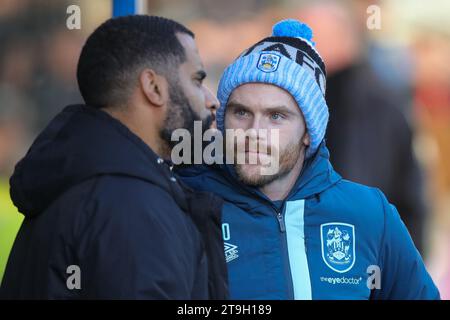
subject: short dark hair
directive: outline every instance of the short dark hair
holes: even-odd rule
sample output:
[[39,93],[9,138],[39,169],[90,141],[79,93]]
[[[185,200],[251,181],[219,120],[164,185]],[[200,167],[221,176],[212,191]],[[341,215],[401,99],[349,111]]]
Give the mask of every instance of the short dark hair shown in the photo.
[[176,33],[184,33],[194,37],[193,33],[183,25],[167,18],[144,15],[132,15],[123,17],[109,19],[97,28],[88,38],[82,49],[78,63],[77,72],[77,79],[80,91],[86,104],[98,108],[103,108],[109,106],[115,106],[126,103],[133,87],[137,84],[137,75],[145,68],[153,69],[157,73],[168,78],[173,70],[178,70],[178,66],[186,60],[185,50],[176,36]]

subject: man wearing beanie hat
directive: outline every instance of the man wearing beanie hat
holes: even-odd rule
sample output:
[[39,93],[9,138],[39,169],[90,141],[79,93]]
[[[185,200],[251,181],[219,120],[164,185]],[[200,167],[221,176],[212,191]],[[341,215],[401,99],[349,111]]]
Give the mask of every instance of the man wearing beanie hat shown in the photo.
[[[273,26],[273,34],[244,51],[225,71],[219,84],[218,97],[220,104],[216,117],[218,129],[224,132],[230,130],[276,131],[279,139],[252,133],[240,142],[232,141],[233,151],[243,145],[246,163],[221,164],[192,167],[180,172],[185,182],[197,190],[213,191],[226,201],[222,209],[222,229],[229,275],[230,296],[234,299],[439,299],[439,293],[394,206],[390,204],[380,190],[343,180],[332,168],[324,139],[329,114],[325,99],[326,79],[325,65],[314,46],[311,28],[295,20],[284,20]],[[278,169],[270,174],[262,174],[263,160],[274,159],[273,153],[278,153]],[[251,140],[258,140],[258,150],[250,147]],[[255,164],[246,162],[252,155],[259,159]],[[266,145],[268,152],[263,152],[260,145]]]

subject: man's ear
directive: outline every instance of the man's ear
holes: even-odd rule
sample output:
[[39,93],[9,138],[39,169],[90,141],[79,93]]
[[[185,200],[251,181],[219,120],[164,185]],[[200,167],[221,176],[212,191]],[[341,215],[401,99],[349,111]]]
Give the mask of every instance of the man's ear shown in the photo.
[[309,146],[310,144],[310,137],[308,133],[306,132],[302,140],[302,141],[305,146]]
[[153,105],[157,106],[161,106],[165,105],[168,99],[168,84],[166,79],[162,76],[157,74],[154,70],[150,69],[144,69],[141,73],[139,79],[139,84],[142,91],[144,95]]

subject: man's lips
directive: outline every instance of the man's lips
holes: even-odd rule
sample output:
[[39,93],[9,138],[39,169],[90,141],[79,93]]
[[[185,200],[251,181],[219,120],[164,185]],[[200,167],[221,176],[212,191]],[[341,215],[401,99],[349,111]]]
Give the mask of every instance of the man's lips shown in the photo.
[[246,151],[245,153],[246,159],[247,157],[249,158],[264,159],[270,158],[271,156],[271,154],[264,152]]
[[245,154],[245,163],[242,164],[245,165],[255,165],[259,166],[261,165],[265,165],[265,163],[271,159],[271,155],[265,152],[249,151],[245,151],[244,156]]

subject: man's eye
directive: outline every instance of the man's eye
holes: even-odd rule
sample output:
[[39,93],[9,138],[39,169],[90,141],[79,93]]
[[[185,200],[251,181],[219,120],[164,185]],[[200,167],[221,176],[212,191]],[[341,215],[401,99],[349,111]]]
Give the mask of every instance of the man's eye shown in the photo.
[[274,120],[279,120],[283,118],[282,114],[278,113],[275,113],[271,114],[271,119]]
[[244,110],[237,110],[235,113],[236,115],[242,117],[246,115],[248,113]]

